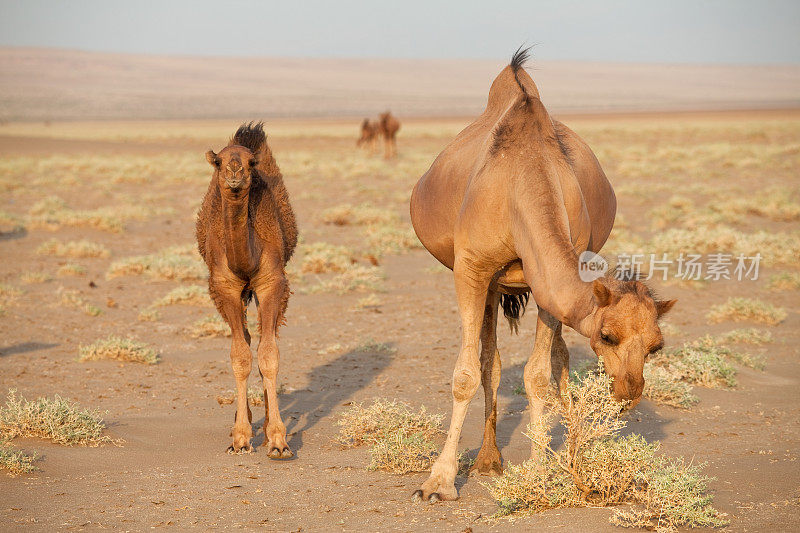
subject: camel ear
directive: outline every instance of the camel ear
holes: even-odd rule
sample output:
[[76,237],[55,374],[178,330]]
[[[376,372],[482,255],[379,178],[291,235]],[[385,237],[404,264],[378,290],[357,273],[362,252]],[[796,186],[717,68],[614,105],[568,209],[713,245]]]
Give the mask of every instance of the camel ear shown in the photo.
[[220,159],[214,151],[210,150],[205,154],[208,162],[213,166],[218,168],[220,164]]
[[674,306],[677,301],[677,299],[666,301],[657,301],[655,302],[658,318],[665,314]]
[[608,288],[601,279],[595,279],[593,282],[593,292],[595,301],[599,307],[605,307],[610,303],[611,299],[611,294]]

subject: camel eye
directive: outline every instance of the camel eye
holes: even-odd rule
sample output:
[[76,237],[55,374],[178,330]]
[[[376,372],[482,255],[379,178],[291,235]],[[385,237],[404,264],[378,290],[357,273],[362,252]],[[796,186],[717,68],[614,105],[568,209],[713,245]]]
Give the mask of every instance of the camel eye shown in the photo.
[[618,344],[618,340],[612,335],[607,334],[602,332],[600,338],[602,342],[603,342],[610,345],[616,345]]
[[252,158],[249,162],[249,166],[252,168],[256,167],[257,163],[257,160],[253,159]]

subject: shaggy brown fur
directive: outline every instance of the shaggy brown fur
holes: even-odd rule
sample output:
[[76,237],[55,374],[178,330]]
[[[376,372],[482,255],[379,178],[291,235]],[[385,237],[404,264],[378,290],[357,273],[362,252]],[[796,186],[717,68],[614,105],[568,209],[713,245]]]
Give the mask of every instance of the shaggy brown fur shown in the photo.
[[250,450],[252,417],[247,400],[247,380],[251,367],[250,337],[246,323],[246,306],[254,295],[259,313],[261,337],[258,348],[258,362],[263,381],[266,410],[264,426],[265,437],[264,445],[270,447],[268,454],[271,458],[289,458],[293,455],[286,443],[286,430],[279,413],[276,387],[278,364],[277,329],[282,323],[290,292],[285,274],[285,267],[297,244],[297,227],[282,176],[266,140],[262,123],[250,123],[240,127],[219,155],[210,150],[205,156],[214,169],[213,175],[198,216],[196,231],[199,251],[209,269],[209,291],[218,311],[232,329],[231,360],[237,387],[237,407],[231,451]]
[[390,111],[387,111],[379,115],[378,125],[380,133],[384,137],[385,151],[385,158],[389,159],[397,155],[396,137],[397,133],[400,128],[400,123],[398,119],[392,115]]

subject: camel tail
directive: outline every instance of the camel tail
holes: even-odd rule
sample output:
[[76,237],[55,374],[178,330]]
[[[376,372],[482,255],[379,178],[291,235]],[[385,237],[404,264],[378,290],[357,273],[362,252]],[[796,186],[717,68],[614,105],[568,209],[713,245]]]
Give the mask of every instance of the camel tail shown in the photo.
[[501,294],[501,303],[505,317],[508,321],[511,332],[518,334],[519,319],[525,313],[525,309],[529,299],[529,293],[523,293],[525,294],[513,295]]
[[255,154],[259,154],[266,143],[266,135],[264,131],[264,124],[260,120],[259,122],[251,121],[250,123],[242,124],[235,133],[230,142],[231,145],[237,145],[245,147]]
[[526,90],[524,85],[520,80],[518,75],[519,71],[523,69],[527,60],[528,60],[531,47],[523,48],[521,44],[512,57],[510,66],[514,74],[516,83],[529,100],[530,96]]

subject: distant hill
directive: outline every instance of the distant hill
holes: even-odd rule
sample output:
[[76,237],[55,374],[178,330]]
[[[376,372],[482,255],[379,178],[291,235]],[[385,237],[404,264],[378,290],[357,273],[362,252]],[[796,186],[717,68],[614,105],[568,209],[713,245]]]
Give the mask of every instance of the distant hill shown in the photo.
[[[348,117],[368,116],[389,108],[401,116],[472,116],[483,109],[489,85],[506,62],[481,60],[245,58],[161,56],[113,54],[52,49],[0,48],[0,120],[134,119],[139,118]],[[545,104],[556,113],[741,109],[800,107],[800,66],[665,65],[538,61],[534,57],[528,69],[538,86]]]

